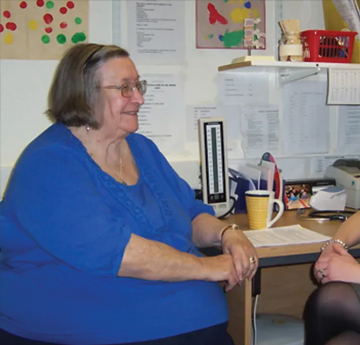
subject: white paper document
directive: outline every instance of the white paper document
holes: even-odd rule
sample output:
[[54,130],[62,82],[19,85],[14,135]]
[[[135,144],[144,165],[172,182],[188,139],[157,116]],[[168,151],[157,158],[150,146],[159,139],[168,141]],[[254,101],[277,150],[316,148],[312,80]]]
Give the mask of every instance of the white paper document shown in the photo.
[[277,105],[268,105],[270,106],[256,107],[242,107],[240,110],[241,128],[240,126],[241,134],[241,144],[246,157],[260,158],[264,152],[269,151],[274,155],[277,155],[279,148],[279,110]]
[[183,79],[178,75],[163,74],[159,75],[153,74],[144,76],[148,83],[147,92],[144,97],[145,101],[138,114],[139,118],[139,128],[138,132],[153,140],[164,155],[177,155],[183,153],[185,149],[185,119],[184,115],[185,111],[184,100],[184,86]]
[[326,83],[318,82],[293,82],[285,85],[283,95],[283,124],[282,128],[283,138],[283,151],[286,156],[300,155],[305,154],[328,153],[329,149],[329,110],[325,103],[326,93]]
[[316,178],[319,177],[323,177],[327,167],[333,164],[337,159],[344,158],[344,156],[330,156],[326,157],[311,157],[310,162],[310,177]]
[[131,58],[138,64],[154,64],[158,65],[167,64],[182,64],[185,60],[185,1],[161,0],[150,0],[142,1],[132,0],[127,2],[128,16],[128,49],[131,53]]
[[342,69],[328,68],[328,91],[327,104],[344,105],[360,105],[360,70],[356,69]]
[[269,77],[268,73],[242,73],[220,72],[218,75],[218,95],[219,103],[231,105],[238,105],[242,104],[247,105],[254,104],[259,105],[268,103],[269,87]]
[[360,106],[339,106],[338,123],[338,137],[337,152],[341,154],[359,154],[360,150]]
[[299,225],[293,225],[291,226],[279,227],[261,230],[254,230],[244,231],[244,233],[249,239],[255,248],[271,246],[277,246],[290,245],[301,244],[318,243],[326,241],[330,239],[331,237],[323,235],[305,228]]

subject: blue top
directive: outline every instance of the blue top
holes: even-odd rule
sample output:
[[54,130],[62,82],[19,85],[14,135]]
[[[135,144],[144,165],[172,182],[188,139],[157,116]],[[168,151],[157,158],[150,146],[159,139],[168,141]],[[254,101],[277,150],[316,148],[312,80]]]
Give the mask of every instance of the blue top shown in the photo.
[[106,344],[142,341],[171,336],[207,327],[227,321],[228,311],[224,294],[217,283],[201,281],[166,282],[117,277],[124,251],[132,233],[150,239],[165,243],[181,251],[200,255],[191,240],[192,228],[191,221],[200,213],[213,213],[212,208],[195,199],[193,192],[186,182],[179,177],[153,143],[142,135],[132,133],[127,138],[139,171],[139,182],[133,186],[127,186],[119,183],[99,167],[87,153],[80,141],[63,124],[54,124],[31,143],[20,157],[13,172],[4,198],[0,205],[1,236],[0,271],[0,328],[17,335],[36,340],[66,344]]

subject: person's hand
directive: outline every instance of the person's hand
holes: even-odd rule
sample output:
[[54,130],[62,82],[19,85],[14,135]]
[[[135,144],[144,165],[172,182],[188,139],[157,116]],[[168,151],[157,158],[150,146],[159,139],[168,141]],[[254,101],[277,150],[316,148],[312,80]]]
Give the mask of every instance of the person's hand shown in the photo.
[[254,276],[258,267],[258,258],[257,253],[253,245],[241,230],[230,230],[225,232],[222,238],[222,247],[223,253],[231,255],[235,267],[236,273],[239,278],[239,286],[245,278],[252,279]]
[[226,283],[224,289],[227,292],[231,290],[235,286],[236,286],[239,281],[239,277],[237,276],[231,255],[227,254],[217,255],[219,256],[206,257],[200,258],[203,264],[205,273],[204,280],[211,281],[222,282],[224,281]]
[[353,282],[358,282],[358,277],[360,273],[360,266],[356,260],[340,245],[333,245],[332,248],[327,251],[325,250],[320,257],[316,263],[314,268],[314,272],[316,279],[320,282],[324,284],[328,282],[334,281]]

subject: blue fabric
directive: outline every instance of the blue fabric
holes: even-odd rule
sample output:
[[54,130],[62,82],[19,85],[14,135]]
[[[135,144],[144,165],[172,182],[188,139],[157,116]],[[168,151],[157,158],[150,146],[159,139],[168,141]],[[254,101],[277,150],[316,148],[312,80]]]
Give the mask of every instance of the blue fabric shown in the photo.
[[132,233],[171,245],[181,251],[200,255],[191,241],[191,220],[201,213],[213,213],[212,208],[195,199],[192,189],[177,175],[157,148],[150,140],[139,134],[131,134],[127,139],[139,170],[139,182],[134,186],[122,185],[100,169],[87,153],[80,141],[63,124],[54,124],[29,145],[20,157],[13,172],[4,198],[0,205],[1,248],[0,259],[0,328],[17,335],[37,340],[67,344],[100,344],[123,343],[150,340],[184,333],[226,322],[229,317],[225,297],[218,284],[204,281],[166,282],[117,277],[124,251]]

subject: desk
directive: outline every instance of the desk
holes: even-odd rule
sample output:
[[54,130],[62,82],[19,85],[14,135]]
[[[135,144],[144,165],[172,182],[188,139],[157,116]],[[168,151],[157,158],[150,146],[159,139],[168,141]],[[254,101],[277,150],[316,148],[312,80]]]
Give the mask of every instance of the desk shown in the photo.
[[[296,308],[301,311],[307,297],[316,287],[312,282],[310,278],[310,267],[316,260],[319,255],[320,243],[314,244],[292,245],[273,247],[268,247],[258,248],[259,266],[262,270],[262,292],[260,298],[267,293],[267,285],[275,285],[271,282],[278,284],[272,290],[284,290],[297,289],[295,295],[298,300],[298,291],[302,292],[303,296]],[[227,294],[230,312],[229,328],[229,332],[233,337],[236,345],[251,345],[251,333],[252,327],[251,323],[252,311],[252,283],[246,280],[240,288],[235,288]],[[296,224],[300,224],[304,227],[328,236],[332,236],[341,224],[341,221],[325,221],[321,222],[310,220],[300,220],[296,218],[296,211],[285,211],[283,216],[274,226],[284,226]],[[248,230],[247,214],[235,214],[224,220],[229,223],[237,223],[241,229]],[[281,306],[286,306],[285,297],[280,293],[280,300],[272,304],[268,309],[265,306],[265,311],[278,312],[270,308],[281,309]],[[360,246],[349,251],[356,257],[360,256]],[[265,270],[269,273],[265,276]],[[259,312],[263,310],[258,309]]]

